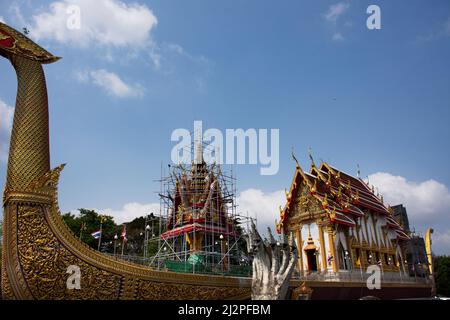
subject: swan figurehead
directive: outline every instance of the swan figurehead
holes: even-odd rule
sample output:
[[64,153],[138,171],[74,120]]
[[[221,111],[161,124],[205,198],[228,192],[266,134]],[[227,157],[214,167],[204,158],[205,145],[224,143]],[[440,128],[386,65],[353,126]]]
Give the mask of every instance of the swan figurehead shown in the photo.
[[16,55],[35,61],[45,64],[56,62],[60,58],[53,55],[35,43],[27,37],[21,33],[1,22],[0,23],[0,55],[8,58],[12,55]]

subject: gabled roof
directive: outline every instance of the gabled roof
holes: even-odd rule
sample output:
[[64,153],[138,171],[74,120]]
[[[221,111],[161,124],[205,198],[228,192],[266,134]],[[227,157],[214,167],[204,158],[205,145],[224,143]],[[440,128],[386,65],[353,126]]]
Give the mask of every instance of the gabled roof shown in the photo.
[[[288,217],[293,206],[298,193],[300,190],[300,186],[305,185],[308,189],[310,194],[322,204],[323,210],[330,221],[349,226],[354,226],[355,222],[351,215],[358,216],[364,215],[364,213],[352,204],[353,198],[344,194],[337,189],[335,191],[329,182],[331,176],[324,172],[322,172],[314,166],[309,173],[303,171],[298,163],[297,164],[290,190],[287,194],[287,199],[285,207],[280,211],[280,222],[277,226],[278,232],[281,232],[281,228],[285,221]],[[342,197],[342,201],[334,201],[333,198],[336,196]]]
[[286,193],[287,200],[284,208],[280,208],[280,220],[277,226],[277,231],[280,233],[284,223],[288,218],[293,207],[298,194],[301,190],[300,186],[306,186],[309,193],[322,204],[323,214],[332,222],[352,227],[356,225],[354,220],[365,215],[363,209],[369,209],[374,213],[386,216],[387,220],[387,227],[393,229],[397,232],[398,238],[403,240],[408,237],[399,224],[391,216],[390,209],[385,206],[381,198],[376,195],[362,179],[354,177],[326,163],[322,163],[319,168],[312,162],[309,173],[303,171],[297,162],[296,168],[289,192]]
[[364,208],[370,209],[380,214],[384,215],[388,215],[390,214],[387,207],[386,208],[381,199],[377,196],[374,193],[369,187],[362,179],[354,177],[329,165],[326,163],[321,163],[321,170],[327,172],[331,172],[332,175],[337,176],[339,181],[341,185],[345,185],[350,183],[352,191],[359,193],[359,204]]

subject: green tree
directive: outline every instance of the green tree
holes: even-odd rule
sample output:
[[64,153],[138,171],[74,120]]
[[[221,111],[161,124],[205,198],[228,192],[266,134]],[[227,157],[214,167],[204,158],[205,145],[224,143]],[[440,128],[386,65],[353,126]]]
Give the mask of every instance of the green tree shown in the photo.
[[[96,250],[98,247],[98,240],[91,236],[92,233],[100,230],[101,217],[95,210],[79,209],[80,215],[76,216],[70,213],[63,214],[62,217],[65,222],[72,231],[79,238],[81,234],[81,240]],[[116,224],[111,216],[103,216],[104,218],[102,226],[102,251],[113,252],[113,247],[114,235],[118,233],[120,228]]]
[[450,256],[436,256],[434,259],[434,268],[436,287],[437,294],[440,295],[450,297]]
[[[146,222],[145,217],[139,217],[126,224],[127,226],[128,244],[127,242],[126,250],[127,254],[132,255],[144,256],[145,240],[145,234]],[[155,218],[157,219],[150,220],[146,221],[150,228],[147,232],[148,232],[148,244],[147,248],[148,256],[149,257],[156,254],[158,250],[158,242],[151,239],[156,239],[159,235],[159,219]]]

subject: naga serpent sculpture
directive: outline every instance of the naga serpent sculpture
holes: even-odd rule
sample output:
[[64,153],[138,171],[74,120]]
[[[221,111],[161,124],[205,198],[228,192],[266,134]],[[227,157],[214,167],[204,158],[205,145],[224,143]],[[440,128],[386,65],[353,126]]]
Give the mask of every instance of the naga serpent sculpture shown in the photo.
[[[93,250],[78,240],[65,224],[60,216],[57,191],[59,177],[64,165],[50,170],[48,102],[45,77],[42,65],[54,62],[59,59],[40,47],[25,36],[7,25],[0,23],[0,54],[11,62],[17,74],[18,87],[9,154],[6,183],[3,200],[4,215],[3,232],[3,250],[1,272],[1,298],[6,299],[248,299],[250,295],[251,279],[160,271],[116,259]],[[69,289],[67,284],[73,265],[80,270],[80,289]]]
[[287,298],[288,291],[290,282],[289,281],[294,270],[295,264],[297,260],[297,250],[293,236],[290,234],[290,245],[285,242],[285,237],[283,234],[280,244],[276,242],[273,236],[270,228],[268,228],[269,241],[263,241],[257,230],[255,225],[252,220],[251,229],[247,238],[247,245],[249,253],[253,255],[253,266],[252,297],[253,300],[283,300]]

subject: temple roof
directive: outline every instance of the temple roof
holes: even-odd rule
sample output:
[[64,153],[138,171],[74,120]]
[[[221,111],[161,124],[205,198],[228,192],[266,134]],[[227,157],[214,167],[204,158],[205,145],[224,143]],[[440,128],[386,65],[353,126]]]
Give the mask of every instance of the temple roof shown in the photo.
[[287,199],[285,207],[280,209],[280,220],[276,228],[280,232],[283,225],[290,215],[291,210],[294,206],[298,192],[301,192],[301,186],[307,186],[309,194],[320,202],[326,217],[332,222],[351,227],[356,225],[355,220],[365,215],[365,211],[369,210],[375,214],[386,217],[387,221],[387,227],[396,230],[399,239],[409,238],[402,228],[392,216],[392,210],[384,204],[382,197],[374,193],[374,188],[369,186],[364,180],[352,176],[324,162],[318,167],[312,162],[309,172],[303,171],[297,161],[296,169],[290,190],[286,195]]

